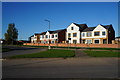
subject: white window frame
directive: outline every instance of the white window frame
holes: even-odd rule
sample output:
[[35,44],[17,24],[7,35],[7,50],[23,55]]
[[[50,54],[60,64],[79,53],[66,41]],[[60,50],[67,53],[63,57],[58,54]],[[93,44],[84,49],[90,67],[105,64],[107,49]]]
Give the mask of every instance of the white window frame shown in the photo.
[[[55,42],[56,41],[52,40],[51,43],[54,44]],[[53,42],[54,42],[54,43],[53,43]]]
[[85,37],[85,33],[82,33],[82,37]]
[[[86,39],[86,44],[91,44],[92,43],[92,39]],[[89,43],[89,41],[90,41],[90,42]]]
[[56,37],[58,37],[57,33],[55,36]]
[[87,32],[86,35],[87,37],[91,37],[92,36],[92,32]]
[[[102,31],[102,36],[105,36],[106,35],[106,31]],[[103,35],[103,32],[105,32],[105,35]]]
[[[74,30],[74,27],[72,25],[71,30],[73,30]],[[73,29],[72,29],[72,28],[73,28]]]

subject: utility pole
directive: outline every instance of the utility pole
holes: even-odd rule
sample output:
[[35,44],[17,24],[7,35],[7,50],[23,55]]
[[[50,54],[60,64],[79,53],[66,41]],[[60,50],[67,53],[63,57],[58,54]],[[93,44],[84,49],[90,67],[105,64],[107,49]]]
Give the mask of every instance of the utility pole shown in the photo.
[[[49,39],[48,42],[49,40],[49,44],[48,49],[51,49],[50,44],[50,35],[48,35]],[[44,20],[47,21],[49,24],[49,30],[47,31],[50,31],[50,20],[46,20],[48,19]]]

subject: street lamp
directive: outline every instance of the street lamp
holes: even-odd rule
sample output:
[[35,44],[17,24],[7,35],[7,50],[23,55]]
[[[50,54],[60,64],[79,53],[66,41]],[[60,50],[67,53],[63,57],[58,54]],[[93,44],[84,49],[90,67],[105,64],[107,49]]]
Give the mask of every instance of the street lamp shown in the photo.
[[[49,44],[48,49],[51,49],[50,44],[50,35],[48,35],[49,39],[48,42],[49,40]],[[47,31],[50,31],[50,20],[46,20],[48,19],[44,20],[45,21],[49,22],[49,30]]]
[[49,32],[50,30],[50,20],[44,20],[48,22],[49,22]]

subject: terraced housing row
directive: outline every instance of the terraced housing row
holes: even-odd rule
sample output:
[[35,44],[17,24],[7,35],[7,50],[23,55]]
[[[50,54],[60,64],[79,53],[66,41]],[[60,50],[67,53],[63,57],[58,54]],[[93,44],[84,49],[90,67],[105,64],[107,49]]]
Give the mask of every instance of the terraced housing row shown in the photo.
[[52,31],[48,31],[40,33],[36,33],[32,36],[31,37],[31,43],[41,43],[45,44],[52,43],[50,44],[59,43],[72,43],[79,44],[77,43],[82,44],[111,44],[113,39],[114,41],[115,39],[115,32],[112,25],[102,25],[100,24],[95,27],[89,27],[85,24],[80,24],[72,23],[65,29],[58,30]]

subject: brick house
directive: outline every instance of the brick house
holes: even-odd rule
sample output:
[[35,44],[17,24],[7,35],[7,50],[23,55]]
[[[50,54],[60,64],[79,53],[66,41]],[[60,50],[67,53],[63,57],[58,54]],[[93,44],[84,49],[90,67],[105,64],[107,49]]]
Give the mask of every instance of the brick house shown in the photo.
[[35,36],[31,37],[31,42],[34,43],[52,43],[50,44],[57,43],[63,43],[67,40],[65,39],[66,37],[66,29],[60,29],[62,30],[49,31],[35,34],[33,35]]
[[59,43],[76,43],[74,44],[78,43],[81,44],[79,43],[86,44],[111,44],[113,39],[114,41],[115,39],[115,32],[112,25],[103,25],[99,24],[98,26],[94,27],[89,27],[85,24],[80,24],[72,23],[65,29],[57,30],[53,31],[49,31],[40,33],[35,33],[31,38],[31,42],[34,43],[52,43],[50,44]]
[[113,25],[101,25],[99,24],[98,26],[94,27],[89,27],[83,30],[81,34],[82,42],[82,43],[89,44],[110,44],[113,42],[111,41],[115,39],[115,32],[112,26]]

